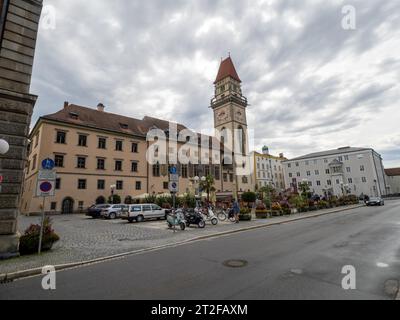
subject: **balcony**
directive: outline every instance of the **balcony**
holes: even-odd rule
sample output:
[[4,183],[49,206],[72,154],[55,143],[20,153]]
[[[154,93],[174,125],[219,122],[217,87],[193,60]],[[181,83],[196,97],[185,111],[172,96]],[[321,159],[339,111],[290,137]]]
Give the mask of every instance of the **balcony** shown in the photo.
[[219,98],[215,97],[211,100],[211,105],[210,107],[214,109],[215,108],[228,102],[233,102],[242,105],[246,107],[248,106],[248,102],[247,98],[241,95],[233,94],[229,94],[228,96]]

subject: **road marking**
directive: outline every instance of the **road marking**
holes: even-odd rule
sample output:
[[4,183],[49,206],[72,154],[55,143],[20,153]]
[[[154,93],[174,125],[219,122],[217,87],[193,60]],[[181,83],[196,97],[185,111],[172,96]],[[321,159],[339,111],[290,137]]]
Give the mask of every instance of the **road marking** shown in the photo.
[[389,265],[385,263],[379,262],[376,264],[378,266],[376,267],[385,268],[389,267]]

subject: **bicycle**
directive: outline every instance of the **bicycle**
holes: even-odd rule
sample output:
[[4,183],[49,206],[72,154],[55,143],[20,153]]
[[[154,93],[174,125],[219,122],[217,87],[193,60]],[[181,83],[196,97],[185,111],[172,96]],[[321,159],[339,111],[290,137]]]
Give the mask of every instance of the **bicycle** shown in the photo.
[[235,216],[232,209],[228,209],[228,213],[223,209],[221,208],[216,210],[217,214],[217,217],[220,221],[225,222],[228,218],[230,222],[235,222],[236,220]]

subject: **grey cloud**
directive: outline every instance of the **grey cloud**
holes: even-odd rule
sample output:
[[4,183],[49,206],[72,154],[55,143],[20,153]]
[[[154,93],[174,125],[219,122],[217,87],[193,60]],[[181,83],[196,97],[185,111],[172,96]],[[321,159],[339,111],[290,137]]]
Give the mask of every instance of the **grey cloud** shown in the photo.
[[[250,128],[255,129],[257,148],[267,142],[273,150],[277,149],[294,156],[320,149],[337,147],[338,141],[331,137],[338,131],[347,131],[354,137],[359,127],[365,124],[365,113],[384,112],[400,99],[400,93],[396,88],[400,75],[397,71],[397,81],[391,76],[399,69],[399,59],[390,52],[381,52],[379,57],[370,55],[371,70],[365,70],[366,81],[361,87],[361,79],[351,79],[352,70],[339,73],[328,71],[321,79],[321,71],[332,64],[338,68],[352,57],[363,57],[388,42],[398,47],[400,19],[400,3],[396,1],[362,0],[352,1],[357,11],[357,30],[347,32],[341,28],[341,7],[348,2],[278,0],[269,6],[251,1],[197,1],[171,0],[145,1],[119,0],[115,1],[99,0],[78,1],[49,0],[44,3],[54,5],[58,13],[57,30],[40,30],[31,92],[40,95],[32,121],[41,115],[54,112],[61,107],[64,100],[93,107],[100,101],[106,104],[109,111],[122,113],[134,117],[153,115],[177,121],[197,130],[213,125],[212,113],[208,107],[213,91],[213,78],[220,58],[230,52],[243,82],[243,93],[251,98],[249,110]],[[211,19],[215,19],[208,32],[196,37],[197,30]],[[290,14],[295,15],[303,27],[294,28],[287,19]],[[315,145],[304,143],[300,139],[312,140],[314,134],[319,143]],[[285,89],[290,96],[270,95]],[[201,56],[202,66],[195,65],[196,54]],[[369,74],[375,65],[376,80]],[[351,94],[344,94],[351,85]],[[270,14],[270,21],[263,18]]]

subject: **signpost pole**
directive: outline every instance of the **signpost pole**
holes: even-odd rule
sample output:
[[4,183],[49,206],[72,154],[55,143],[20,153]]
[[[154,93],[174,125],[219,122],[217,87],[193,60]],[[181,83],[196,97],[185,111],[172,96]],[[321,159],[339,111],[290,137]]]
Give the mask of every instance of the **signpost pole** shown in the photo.
[[46,197],[44,195],[43,197],[42,209],[41,226],[39,240],[38,252],[39,256],[41,254],[41,250],[43,235],[44,224],[45,216],[45,201]]
[[39,239],[38,251],[38,255],[42,254],[41,253],[43,239],[45,216],[45,200],[47,196],[54,196],[54,190],[55,186],[54,186],[56,179],[56,175],[54,170],[55,164],[53,160],[49,158],[42,161],[42,170],[39,171],[37,185],[37,196],[43,198],[42,207],[41,223]]

